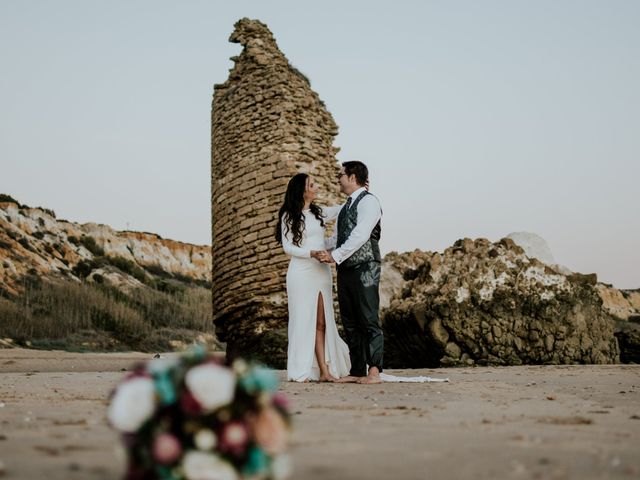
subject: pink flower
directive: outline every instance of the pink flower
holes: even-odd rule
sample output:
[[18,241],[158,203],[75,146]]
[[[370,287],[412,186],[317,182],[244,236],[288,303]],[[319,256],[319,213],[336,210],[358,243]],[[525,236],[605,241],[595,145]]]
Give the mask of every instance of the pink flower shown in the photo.
[[246,448],[249,438],[249,434],[247,426],[243,422],[237,421],[231,421],[223,426],[220,436],[220,450],[237,455],[243,454]]
[[287,427],[282,415],[273,408],[270,407],[262,409],[255,420],[253,425],[255,440],[267,453],[273,456],[283,452],[286,448],[288,437]]
[[171,464],[177,461],[180,457],[182,453],[182,449],[179,441],[174,435],[167,433],[162,433],[156,437],[153,446],[153,456],[155,460],[164,465]]
[[275,406],[284,410],[288,412],[290,405],[289,399],[281,392],[277,392],[277,393],[273,395],[273,400],[272,398],[273,403]]

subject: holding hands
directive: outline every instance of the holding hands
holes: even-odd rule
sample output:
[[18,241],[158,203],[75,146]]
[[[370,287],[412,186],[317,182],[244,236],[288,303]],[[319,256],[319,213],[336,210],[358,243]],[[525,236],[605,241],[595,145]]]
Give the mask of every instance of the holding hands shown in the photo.
[[328,264],[335,263],[335,261],[328,251],[324,250],[318,251],[313,251],[312,249],[311,253],[311,257],[314,258],[322,263]]

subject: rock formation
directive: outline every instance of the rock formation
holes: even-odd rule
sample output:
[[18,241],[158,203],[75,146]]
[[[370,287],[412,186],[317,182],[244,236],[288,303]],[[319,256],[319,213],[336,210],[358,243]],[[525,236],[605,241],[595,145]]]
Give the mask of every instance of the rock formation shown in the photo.
[[603,301],[603,306],[612,318],[615,323],[615,335],[618,341],[620,348],[620,357],[622,362],[627,363],[640,363],[640,290],[619,290],[609,285],[599,283],[596,287],[599,294]]
[[239,56],[232,57],[234,64],[227,81],[214,87],[212,110],[212,201],[213,309],[217,335],[227,343],[228,355],[240,354],[257,357],[271,365],[282,367],[285,361],[287,313],[285,279],[288,260],[273,237],[277,216],[289,178],[300,171],[313,173],[323,198],[319,198],[318,204],[334,204],[338,201],[334,178],[338,170],[333,141],[339,129],[305,76],[290,64],[278,47],[272,34],[264,23],[246,18],[237,22],[229,41],[242,44],[243,49]]
[[441,254],[416,251],[409,254],[390,254],[385,259],[385,267],[402,273],[405,283],[396,286],[382,319],[386,337],[385,352],[388,367],[432,367],[443,365],[497,364],[502,365],[561,363],[613,363],[619,360],[613,323],[604,308],[596,286],[595,275],[563,275],[536,259],[527,257],[522,248],[507,238],[493,244],[486,239],[460,240]]

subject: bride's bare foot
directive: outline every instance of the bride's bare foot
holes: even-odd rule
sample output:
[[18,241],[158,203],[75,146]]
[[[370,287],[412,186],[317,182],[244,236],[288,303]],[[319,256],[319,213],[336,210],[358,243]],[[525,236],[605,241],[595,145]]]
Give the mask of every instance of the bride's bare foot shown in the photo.
[[336,380],[335,383],[357,383],[361,377],[354,376],[348,375],[349,376],[342,377]]
[[322,374],[319,379],[318,381],[322,383],[322,382],[326,382],[333,383],[338,381],[339,379],[335,377],[334,378],[331,374],[327,373],[328,374]]

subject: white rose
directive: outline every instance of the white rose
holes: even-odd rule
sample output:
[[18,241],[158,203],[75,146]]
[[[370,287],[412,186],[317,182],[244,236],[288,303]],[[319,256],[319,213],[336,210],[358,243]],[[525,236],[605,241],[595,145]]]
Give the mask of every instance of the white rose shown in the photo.
[[205,451],[213,449],[217,444],[217,438],[214,432],[208,429],[201,429],[194,435],[194,442],[196,446],[199,450]]
[[293,467],[291,457],[286,454],[281,454],[274,458],[271,464],[271,472],[274,480],[283,480],[291,477],[293,471]]
[[206,410],[212,411],[219,407],[229,404],[233,399],[236,383],[236,379],[233,373],[229,369],[213,364],[204,364],[192,368],[187,372],[185,380],[187,386],[195,398],[201,405]]
[[108,410],[108,419],[115,428],[121,431],[132,433],[137,431],[153,414],[156,407],[155,388],[152,380],[144,377],[137,377],[120,384],[116,391]]
[[159,358],[151,360],[147,365],[147,371],[151,373],[162,373],[170,369],[179,364],[179,357],[169,357],[167,358]]
[[236,480],[238,476],[233,466],[218,456],[213,454],[197,451],[189,451],[183,456],[182,466],[185,476],[189,480]]

